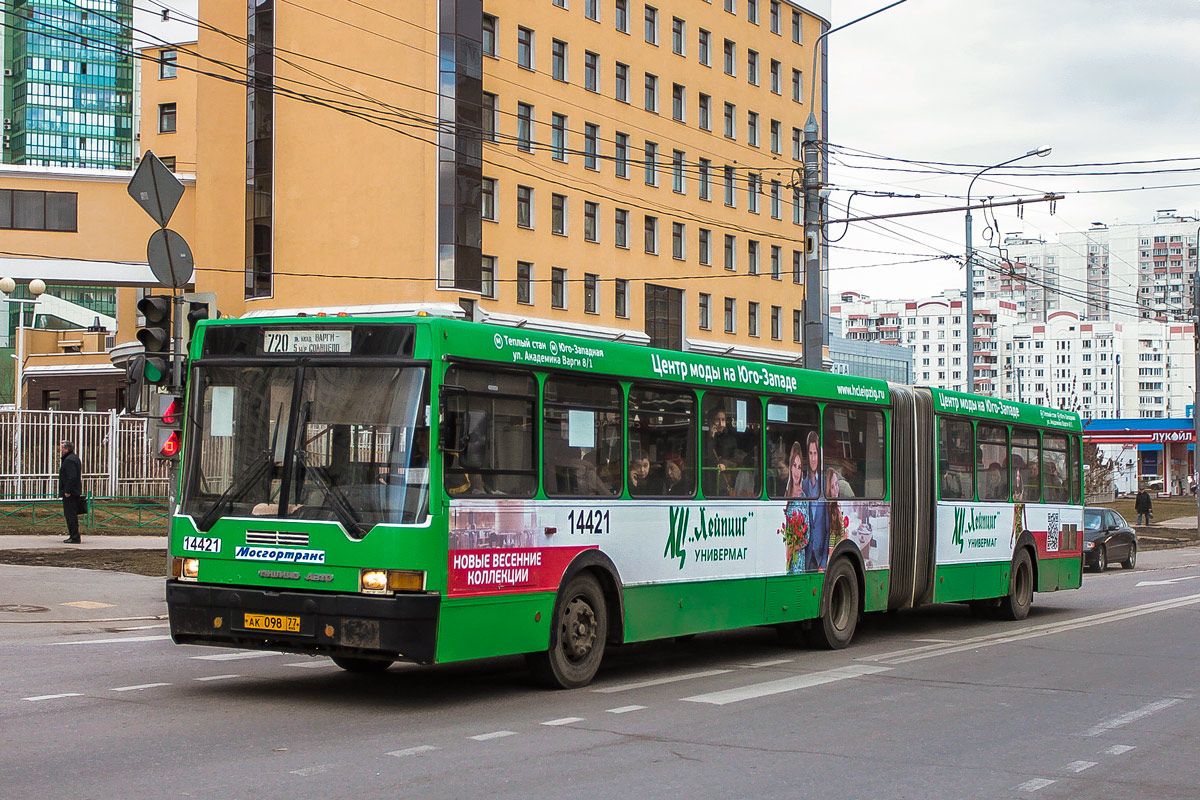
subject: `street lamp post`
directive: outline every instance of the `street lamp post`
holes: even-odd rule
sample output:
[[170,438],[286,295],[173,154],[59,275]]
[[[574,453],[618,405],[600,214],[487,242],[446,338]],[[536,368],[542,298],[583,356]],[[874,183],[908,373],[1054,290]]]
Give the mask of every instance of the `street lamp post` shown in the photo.
[[23,476],[23,421],[22,417],[23,403],[23,376],[25,327],[24,322],[25,313],[24,304],[35,305],[38,299],[46,290],[46,284],[40,279],[33,279],[29,284],[30,299],[16,299],[11,296],[16,288],[16,283],[11,277],[5,277],[0,280],[0,289],[7,297],[8,303],[17,303],[19,308],[17,334],[18,334],[15,370],[15,387],[14,402],[16,413],[15,418],[14,451],[16,470],[18,496],[23,496],[21,484]]
[[973,247],[971,201],[971,192],[975,181],[987,171],[1010,164],[1022,159],[1033,156],[1047,157],[1052,148],[1047,144],[1019,156],[1003,161],[980,170],[972,179],[968,187],[965,229],[966,237],[965,263],[966,278],[965,330],[967,343],[966,354],[967,361],[966,370],[966,392],[974,392],[974,298]]

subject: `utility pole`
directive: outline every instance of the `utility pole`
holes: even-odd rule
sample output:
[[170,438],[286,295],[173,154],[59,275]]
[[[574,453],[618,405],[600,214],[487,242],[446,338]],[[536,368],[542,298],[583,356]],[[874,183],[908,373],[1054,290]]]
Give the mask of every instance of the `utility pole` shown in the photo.
[[817,77],[817,61],[824,39],[834,32],[843,29],[902,3],[907,0],[896,1],[844,24],[822,32],[813,43],[813,63],[809,74],[810,90],[810,114],[804,126],[802,188],[803,192],[805,239],[805,262],[803,314],[804,318],[803,341],[803,366],[808,369],[823,370],[823,350],[826,330],[823,291],[822,213],[820,193],[821,177],[819,144],[820,138],[820,126],[816,117],[815,100]]
[[[1194,392],[1192,410],[1194,436],[1192,474],[1197,476],[1197,481],[1193,485],[1196,489],[1197,517],[1197,523],[1200,527],[1200,473],[1200,439],[1200,384],[1200,259],[1198,259],[1196,271],[1193,282],[1194,286],[1193,301],[1193,335],[1194,367],[1193,382]],[[1200,243],[1200,227],[1197,231],[1197,242]]]

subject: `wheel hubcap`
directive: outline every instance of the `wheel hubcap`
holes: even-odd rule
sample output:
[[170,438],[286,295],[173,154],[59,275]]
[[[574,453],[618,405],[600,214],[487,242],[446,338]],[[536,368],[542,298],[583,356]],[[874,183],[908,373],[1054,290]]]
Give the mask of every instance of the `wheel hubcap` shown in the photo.
[[578,660],[586,656],[592,649],[595,643],[598,625],[597,619],[591,606],[583,598],[576,598],[569,602],[564,610],[561,641],[565,654],[573,660]]

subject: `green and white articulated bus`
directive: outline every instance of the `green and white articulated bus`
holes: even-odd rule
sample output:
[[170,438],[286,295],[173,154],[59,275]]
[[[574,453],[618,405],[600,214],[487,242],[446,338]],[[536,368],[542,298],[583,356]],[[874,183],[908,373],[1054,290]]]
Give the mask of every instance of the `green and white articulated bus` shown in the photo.
[[397,660],[429,664],[524,653],[535,676],[548,686],[579,687],[593,680],[608,645],[751,626],[776,625],[785,638],[839,649],[849,644],[861,614],[952,601],[1016,620],[1027,616],[1034,593],[1081,586],[1080,421],[1071,413],[987,398],[759,363],[416,314],[397,318],[308,316],[203,322],[192,340],[179,500],[172,512],[167,600],[175,642],[324,655],[351,672],[381,671]]

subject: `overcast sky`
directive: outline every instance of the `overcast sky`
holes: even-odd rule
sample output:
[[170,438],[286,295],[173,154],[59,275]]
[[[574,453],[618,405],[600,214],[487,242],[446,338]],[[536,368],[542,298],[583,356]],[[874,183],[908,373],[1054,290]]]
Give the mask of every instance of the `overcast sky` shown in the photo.
[[[922,199],[853,198],[853,216],[965,205],[963,199],[936,195],[965,195],[974,172],[1049,143],[1052,155],[1017,162],[1043,172],[1188,168],[1179,173],[1095,177],[1005,176],[993,170],[975,182],[972,197],[1051,192],[1066,194],[1052,217],[1048,204],[1027,205],[1020,220],[1014,208],[996,208],[1001,234],[1020,232],[1052,240],[1059,231],[1084,230],[1093,222],[1150,222],[1156,209],[1174,208],[1188,216],[1200,213],[1200,187],[1076,195],[1072,191],[1200,183],[1200,4],[1197,0],[911,0],[829,36],[830,124],[826,136],[832,144],[892,157],[979,165],[955,168],[956,175],[918,175],[844,168],[835,162],[903,167],[912,165],[844,157],[835,150],[831,167],[833,218],[842,218],[849,188],[933,195]],[[857,290],[875,297],[912,298],[964,286],[966,279],[959,263],[944,261],[864,268],[858,266],[912,260],[911,254],[963,253],[964,214],[959,212],[900,220],[880,228],[857,222],[831,252],[830,290]],[[839,25],[888,4],[886,0],[833,0],[833,25]],[[1055,165],[1189,157],[1197,160],[1165,164],[1056,170]],[[975,247],[984,248],[982,215],[974,213]],[[844,226],[831,226],[830,237],[836,240]],[[867,253],[866,249],[906,254]]]

